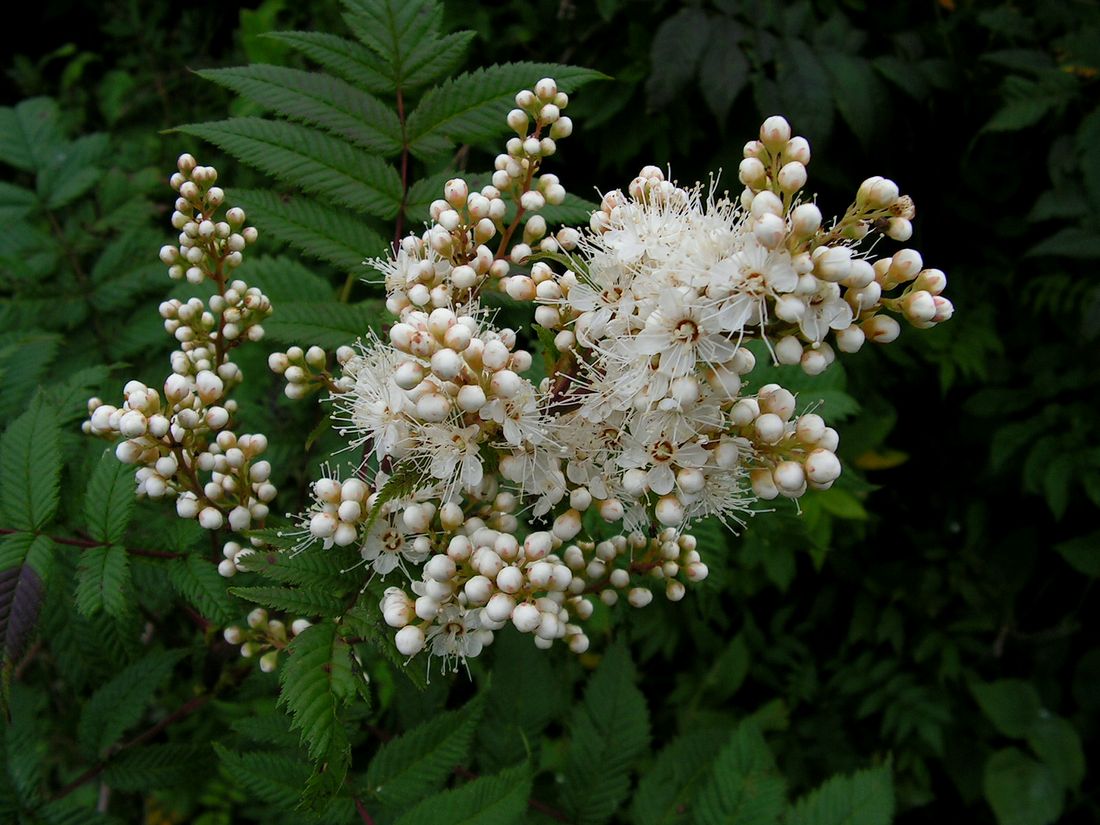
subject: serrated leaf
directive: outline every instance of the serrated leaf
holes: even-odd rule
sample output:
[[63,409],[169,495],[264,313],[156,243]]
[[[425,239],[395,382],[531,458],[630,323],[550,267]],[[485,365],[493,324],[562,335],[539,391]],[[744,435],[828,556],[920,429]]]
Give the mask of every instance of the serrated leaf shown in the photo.
[[705,50],[699,63],[699,85],[708,107],[720,123],[724,124],[734,101],[747,84],[749,73],[749,64],[740,46],[740,42],[744,35],[744,28],[732,19],[722,16],[711,21],[710,48]]
[[386,242],[362,221],[345,209],[337,209],[302,196],[280,195],[264,190],[233,190],[233,197],[246,211],[253,222],[262,230],[315,258],[325,261],[345,272],[367,271],[363,264],[364,259],[376,255],[385,254]]
[[310,774],[310,766],[285,754],[257,751],[246,753],[237,753],[215,743],[214,747],[226,776],[257,799],[285,810],[292,810],[297,802],[300,790],[305,784]]
[[365,779],[366,785],[375,796],[393,806],[409,805],[441,787],[456,766],[465,759],[483,710],[483,701],[476,699],[460,709],[443,713],[382,745],[368,767]]
[[339,36],[318,32],[287,31],[270,33],[265,35],[296,50],[356,86],[375,94],[390,93],[393,89],[392,84],[381,70],[381,61],[376,55],[360,43]]
[[827,72],[832,85],[834,103],[841,116],[861,144],[866,147],[874,140],[884,107],[888,102],[885,91],[870,62],[860,56],[846,53],[833,49],[822,49],[818,55]]
[[693,806],[695,825],[719,825],[730,822],[750,822],[765,825],[778,822],[786,807],[786,782],[779,773],[772,756],[758,728],[750,722],[742,722],[734,732],[731,739],[720,751],[713,765],[713,773],[701,790]]
[[586,686],[582,703],[575,710],[569,728],[571,743],[564,774],[563,803],[579,825],[606,822],[625,798],[629,788],[631,767],[649,743],[649,718],[644,696],[634,684],[635,672],[626,647],[619,644],[609,649],[599,667]]
[[798,800],[789,811],[784,825],[889,825],[894,816],[894,794],[891,770],[888,764],[856,772],[850,776],[834,776],[810,793]]
[[0,538],[0,639],[2,643],[2,658],[7,662],[21,657],[34,631],[45,594],[45,587],[55,550],[53,542],[46,536],[27,533],[17,533]]
[[157,789],[175,787],[194,780],[196,768],[204,765],[209,757],[209,746],[202,744],[183,744],[165,743],[127,749],[111,759],[103,773],[103,780],[115,790],[139,793]]
[[283,304],[298,301],[310,302],[327,300],[334,297],[334,288],[329,282],[290,256],[263,256],[248,262],[245,277],[257,286],[271,299],[277,310]]
[[61,343],[61,336],[50,334],[31,333],[14,337],[12,346],[4,346],[0,351],[0,369],[4,382],[4,391],[0,398],[0,415],[7,421],[20,415],[41,385],[47,370],[53,361]]
[[186,652],[182,650],[153,652],[125,668],[112,679],[97,689],[82,709],[77,735],[81,748],[89,754],[101,754],[127,730],[140,720],[159,687]]
[[590,81],[606,77],[597,71],[555,64],[533,63],[513,63],[491,66],[460,75],[427,92],[407,120],[407,130],[411,150],[418,155],[436,154],[438,145],[430,140],[442,136],[453,142],[475,142],[488,139],[504,133],[507,129],[504,118],[517,91],[530,87],[542,77],[554,77],[560,89],[570,91]]
[[350,667],[350,649],[331,621],[312,626],[296,636],[287,648],[288,658],[279,671],[280,687],[279,704],[287,708],[292,718],[292,728],[298,731],[311,757],[317,761],[329,759],[329,769],[342,775],[351,756],[338,711],[356,692],[355,678]]
[[530,772],[526,764],[521,764],[493,776],[481,777],[460,787],[437,794],[424,800],[398,818],[395,825],[513,825],[522,822],[526,811],[532,782]]
[[36,531],[41,529],[53,519],[58,505],[62,459],[60,447],[60,427],[56,411],[47,404],[41,396],[37,396],[29,408],[12,423],[0,438],[0,508],[7,526],[22,530]]
[[448,76],[462,64],[470,45],[478,34],[471,31],[460,31],[434,38],[426,38],[419,43],[407,62],[403,85],[404,89],[416,89],[425,85],[439,81]]
[[996,816],[999,825],[1050,825],[1060,818],[1063,808],[1063,791],[1051,769],[1027,756],[1015,748],[1007,748],[996,752],[986,762],[983,774],[983,787],[985,795]]
[[681,813],[712,769],[713,761],[726,737],[720,729],[710,728],[682,735],[674,740],[659,753],[651,768],[642,775],[633,799],[630,821],[636,825],[669,825],[688,821]]
[[281,343],[319,346],[326,349],[332,349],[351,344],[377,326],[381,312],[381,303],[377,301],[365,301],[358,304],[318,303],[295,302],[279,305],[264,326],[269,339]]
[[76,607],[83,615],[90,616],[102,610],[115,617],[120,617],[127,612],[127,596],[131,586],[129,560],[125,548],[115,545],[90,548],[81,553],[75,600]]
[[344,0],[350,11],[343,16],[354,34],[382,60],[383,71],[394,89],[405,87],[407,74],[427,58],[430,52],[422,47],[434,45],[442,14],[442,7],[429,0]]
[[315,589],[274,587],[270,586],[233,587],[229,591],[236,596],[266,607],[307,617],[318,616],[334,616],[342,612],[344,605],[343,600],[328,592]]
[[88,482],[85,497],[85,515],[88,532],[92,538],[105,544],[118,544],[125,535],[136,501],[133,469],[117,460],[111,449],[104,451]]
[[215,565],[195,553],[173,562],[170,567],[172,583],[177,592],[211,622],[218,625],[227,624],[235,618],[236,612],[227,591],[227,580],[218,573]]
[[760,101],[768,111],[783,111],[800,134],[804,134],[812,141],[825,140],[832,128],[834,109],[826,72],[817,56],[801,38],[787,36],[783,39],[776,71],[778,101]]
[[14,107],[0,107],[0,161],[26,172],[34,172],[48,163],[55,149],[64,142],[59,123],[59,112],[56,102],[47,97],[37,97],[24,100]]
[[372,153],[391,155],[399,153],[402,145],[401,125],[393,110],[374,97],[337,78],[325,74],[289,68],[259,64],[233,68],[200,70],[198,75],[234,91],[249,100],[292,120],[319,127]]
[[[699,8],[689,7],[682,9],[661,23],[654,35],[650,49],[651,68],[646,85],[650,107],[656,107],[669,104],[695,75],[698,66],[710,43],[712,32],[712,22],[709,16]],[[724,51],[733,50],[724,44],[719,49]]]
[[402,193],[401,181],[395,169],[377,156],[370,155],[342,141],[304,126],[255,118],[239,118],[223,121],[182,125],[177,130],[211,142],[228,153],[280,180],[338,204],[381,218],[392,218],[398,211]]

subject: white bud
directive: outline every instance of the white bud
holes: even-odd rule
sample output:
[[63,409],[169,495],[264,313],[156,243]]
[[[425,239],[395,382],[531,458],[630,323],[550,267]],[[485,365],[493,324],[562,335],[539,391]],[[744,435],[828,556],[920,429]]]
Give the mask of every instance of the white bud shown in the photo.
[[414,625],[409,625],[399,630],[395,636],[395,644],[399,652],[403,655],[409,657],[416,655],[423,647],[425,643],[425,634],[420,628]]

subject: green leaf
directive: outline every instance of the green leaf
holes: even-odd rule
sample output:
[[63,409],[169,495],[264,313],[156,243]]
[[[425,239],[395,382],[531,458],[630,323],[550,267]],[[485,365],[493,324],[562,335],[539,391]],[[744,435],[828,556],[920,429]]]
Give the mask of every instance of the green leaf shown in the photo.
[[888,764],[856,772],[850,776],[834,776],[810,793],[798,800],[790,809],[785,820],[785,825],[889,825],[894,815],[894,794],[891,770]]
[[1045,256],[1056,256],[1079,260],[1091,260],[1100,258],[1100,240],[1095,233],[1079,227],[1070,226],[1061,229],[1029,249],[1025,252],[1026,257]]
[[607,822],[629,791],[631,767],[647,747],[649,739],[649,718],[644,696],[634,684],[635,670],[625,645],[617,644],[608,650],[596,672],[586,686],[583,701],[575,710],[569,727],[571,742],[564,775],[563,803],[579,825]]
[[723,747],[713,765],[713,775],[699,793],[694,805],[694,822],[698,825],[721,825],[728,822],[777,823],[786,806],[786,785],[758,728],[751,723],[743,722],[737,728],[728,744]]
[[37,195],[30,190],[7,182],[0,182],[0,220],[7,222],[19,220],[25,217],[36,208],[38,202]]
[[438,154],[438,142],[431,139],[441,136],[452,142],[475,142],[490,139],[507,131],[505,117],[515,94],[521,89],[530,87],[542,77],[554,77],[562,91],[571,91],[587,82],[606,77],[597,71],[554,64],[536,63],[513,63],[491,66],[460,75],[427,92],[406,122],[411,148],[415,155]]
[[357,87],[375,94],[391,93],[394,86],[381,70],[381,61],[366,47],[351,40],[327,33],[290,31],[268,33],[267,36],[300,52]]
[[1008,100],[983,127],[981,131],[990,132],[1018,131],[1037,124],[1057,105],[1058,101],[1042,92],[1040,88],[1036,87],[1036,94],[1032,97],[1024,97]]
[[524,822],[532,783],[530,772],[526,764],[521,764],[493,776],[481,777],[458,788],[442,792],[424,800],[398,818],[395,825],[512,825]]
[[102,610],[115,617],[122,617],[128,609],[127,597],[131,588],[129,561],[125,548],[116,545],[91,548],[81,552],[75,600],[76,607],[83,615],[90,616]]
[[1018,679],[1004,679],[989,683],[971,683],[970,689],[986,717],[992,722],[999,732],[1012,738],[1022,738],[1026,736],[1039,717],[1041,706],[1040,698],[1034,686],[1028,682]]
[[776,78],[779,97],[777,101],[770,101],[763,107],[770,111],[784,111],[798,134],[806,135],[811,142],[824,140],[832,130],[834,109],[825,69],[813,50],[800,38],[788,36],[783,39],[780,51],[782,57],[777,63]]
[[286,303],[298,301],[314,301],[333,298],[335,289],[329,282],[290,256],[264,256],[249,261],[245,277],[261,289],[269,296],[276,307]]
[[669,825],[688,821],[681,813],[711,771],[714,760],[725,738],[721,729],[710,728],[681,735],[660,752],[651,768],[641,776],[633,801],[630,821],[636,825]]
[[404,89],[415,89],[431,83],[437,82],[448,76],[462,64],[471,43],[478,34],[472,31],[457,31],[438,38],[426,38],[419,44],[405,66]]
[[90,755],[101,754],[127,730],[138,722],[160,686],[186,652],[182,650],[153,652],[125,668],[112,679],[98,688],[82,709],[77,734],[81,748]]
[[150,790],[175,787],[194,781],[198,769],[205,765],[210,755],[209,746],[204,744],[185,744],[165,743],[127,749],[111,759],[103,774],[104,781],[114,790],[147,794]]
[[88,192],[101,178],[103,170],[96,165],[101,163],[109,147],[107,134],[87,135],[57,148],[51,155],[48,163],[39,173],[37,180],[37,189],[47,209],[58,209],[67,205]]
[[1063,717],[1044,714],[1037,720],[1028,733],[1027,740],[1033,750],[1053,773],[1061,785],[1070,789],[1077,789],[1085,775],[1085,759],[1080,736],[1072,724]]
[[269,586],[231,587],[230,592],[234,595],[269,608],[305,616],[335,616],[342,612],[344,601],[329,592],[314,589],[273,587]]
[[310,774],[310,767],[300,760],[284,754],[261,751],[246,753],[237,753],[215,743],[214,747],[226,776],[258,800],[274,805],[283,810],[292,810],[297,803],[300,789],[306,784]]
[[357,304],[317,303],[285,303],[276,307],[275,312],[264,325],[268,339],[281,343],[319,346],[326,349],[334,349],[340,346],[351,344],[377,326],[381,313],[381,303],[374,299]]
[[392,218],[398,211],[402,193],[401,181],[396,171],[382,159],[365,153],[336,138],[330,137],[304,126],[255,118],[238,118],[224,121],[182,125],[177,130],[211,142],[228,153],[278,179],[336,203],[381,218]]
[[193,606],[206,618],[216,625],[224,625],[235,619],[236,611],[227,591],[227,580],[218,573],[215,565],[197,554],[187,556],[172,563],[170,567],[172,584],[178,593]]
[[482,714],[483,702],[476,698],[461,709],[442,713],[407,732],[383,744],[368,766],[365,781],[371,792],[381,800],[396,807],[409,805],[440,788],[451,774],[454,768],[465,760]]
[[17,533],[0,538],[0,639],[3,645],[0,657],[5,661],[11,661],[22,656],[34,631],[45,595],[45,583],[48,578],[55,550],[54,544],[47,536],[28,533]]
[[55,357],[61,342],[61,336],[49,334],[32,333],[14,338],[14,345],[0,349],[0,370],[3,374],[4,391],[0,398],[0,416],[5,420],[14,419],[25,411],[28,403],[42,384],[47,370]]
[[563,704],[563,687],[547,657],[532,644],[529,637],[511,629],[496,632],[492,677],[485,705],[485,715],[477,730],[477,745],[478,765],[484,770],[494,770],[524,759],[532,745],[540,741],[540,735],[560,712]]
[[1094,209],[1100,208],[1100,107],[1089,115],[1081,122],[1076,135],[1076,147],[1080,160],[1081,171],[1089,201]]
[[39,395],[26,411],[11,424],[0,439],[0,512],[6,525],[19,530],[38,531],[54,518],[59,500],[60,475],[62,467],[60,444],[61,433],[56,411]]
[[[729,17],[721,16],[711,21],[710,48],[705,49],[699,64],[699,84],[705,102],[720,124],[724,124],[735,100],[747,84],[750,66],[739,44],[744,34],[744,28]],[[657,78],[655,73],[650,79]]]
[[372,153],[391,155],[400,153],[402,144],[401,125],[393,110],[374,97],[337,78],[328,75],[270,65],[251,65],[242,67],[201,70],[198,74],[292,120],[319,127]]
[[841,116],[859,142],[866,147],[874,140],[882,112],[889,102],[882,84],[869,61],[863,57],[828,48],[817,52],[828,74],[832,87],[832,97]]
[[1063,808],[1063,790],[1054,773],[1049,767],[1034,760],[1015,748],[1007,748],[996,752],[986,762],[983,774],[983,786],[985,795],[1000,825],[1049,825],[1060,818]]
[[58,106],[54,100],[43,97],[24,100],[14,107],[0,107],[0,161],[26,172],[34,172],[48,163],[54,152],[63,142],[63,136],[60,130]]
[[105,544],[115,544],[121,541],[125,534],[136,502],[134,473],[132,468],[118,461],[111,449],[104,451],[88,482],[85,497],[85,516],[89,533],[92,538]]
[[[712,34],[711,19],[700,9],[688,6],[662,22],[655,33],[651,44],[650,55],[651,70],[648,76],[647,89],[650,107],[653,108],[669,104],[694,76],[701,59],[707,53]],[[731,47],[722,51],[734,51]]]
[[1060,554],[1067,563],[1080,573],[1095,578],[1100,577],[1100,530],[1085,536],[1078,537],[1055,545],[1054,549]]
[[380,236],[347,210],[334,208],[302,196],[280,195],[264,190],[236,190],[232,192],[234,200],[245,209],[251,221],[265,232],[313,257],[329,263],[344,272],[367,272],[363,260],[373,255],[383,255],[387,244]]
[[292,718],[292,728],[298,731],[311,757],[316,760],[329,760],[329,769],[342,777],[351,754],[339,714],[340,709],[357,691],[350,663],[350,649],[331,621],[313,625],[294,638],[288,647],[289,656],[279,673],[280,687],[279,704],[287,708]]
[[431,58],[432,48],[436,43],[443,8],[430,0],[344,0],[350,11],[345,16],[345,20],[356,36],[381,59],[383,72],[394,89],[408,87],[407,77]]

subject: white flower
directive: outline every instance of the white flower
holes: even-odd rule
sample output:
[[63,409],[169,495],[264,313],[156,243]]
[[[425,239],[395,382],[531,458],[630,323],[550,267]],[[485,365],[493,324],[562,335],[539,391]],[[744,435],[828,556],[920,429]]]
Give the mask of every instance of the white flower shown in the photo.
[[625,446],[617,461],[622,469],[643,468],[649,467],[646,478],[648,488],[659,495],[669,494],[675,487],[676,479],[674,467],[689,468],[699,468],[705,466],[709,457],[707,451],[697,443],[676,444],[659,434],[651,440],[644,442],[632,437],[624,438]]
[[719,314],[712,307],[700,303],[698,297],[686,295],[684,290],[665,290],[658,299],[658,309],[647,318],[645,327],[632,342],[623,344],[624,349],[643,355],[659,355],[659,371],[671,377],[685,376],[694,371],[697,364],[718,364],[729,360],[735,353],[738,346],[723,335],[719,322]]
[[396,523],[397,509],[387,513],[380,514],[365,538],[360,548],[360,556],[375,572],[384,577],[399,567],[408,575],[404,562],[419,564],[425,560],[427,554],[417,551]]
[[467,659],[477,657],[484,647],[480,620],[482,609],[466,609],[450,601],[441,607],[433,625],[426,634],[426,644],[430,656],[438,656],[443,660],[442,667],[444,672],[455,669]]
[[724,298],[721,306],[720,323],[722,330],[738,333],[747,326],[758,326],[766,319],[766,300],[794,290],[799,280],[785,249],[768,250],[750,237],[739,251],[712,267],[709,294]]
[[799,323],[800,329],[807,339],[820,343],[830,329],[837,330],[845,329],[851,325],[854,316],[851,306],[841,297],[839,284],[830,282],[821,282],[817,291],[810,300],[806,313]]
[[476,425],[465,426],[444,424],[426,426],[420,432],[420,450],[428,462],[430,475],[444,482],[448,490],[457,484],[462,488],[476,488],[483,480],[483,468],[479,454],[481,429]]

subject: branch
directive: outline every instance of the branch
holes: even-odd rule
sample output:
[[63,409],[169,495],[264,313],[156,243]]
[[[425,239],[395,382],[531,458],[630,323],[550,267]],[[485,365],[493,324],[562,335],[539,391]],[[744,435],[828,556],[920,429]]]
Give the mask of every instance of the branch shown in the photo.
[[151,740],[171,725],[189,716],[210,701],[215,694],[211,692],[193,698],[141,734],[111,749],[105,759],[90,768],[56,793],[53,799],[58,800],[64,798],[77,789],[98,777],[106,768],[111,758],[120,752],[143,744]]

